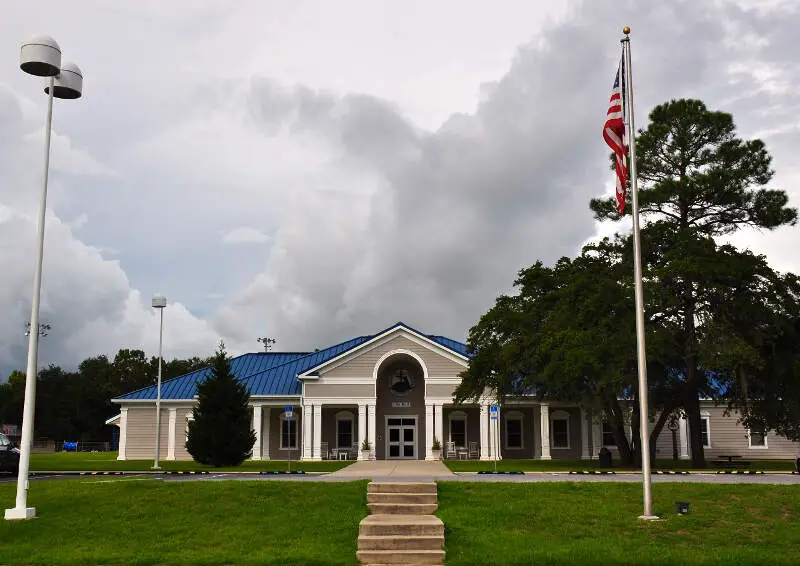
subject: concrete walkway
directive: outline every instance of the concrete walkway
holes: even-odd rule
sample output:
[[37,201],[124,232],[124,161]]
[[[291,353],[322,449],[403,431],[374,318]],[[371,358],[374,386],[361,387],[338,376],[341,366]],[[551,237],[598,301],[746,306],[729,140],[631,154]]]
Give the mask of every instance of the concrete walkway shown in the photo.
[[375,460],[373,461],[358,461],[340,470],[330,473],[327,477],[336,478],[361,479],[390,478],[430,478],[456,478],[455,474],[448,469],[441,461],[407,460],[396,461],[386,460],[381,461]]

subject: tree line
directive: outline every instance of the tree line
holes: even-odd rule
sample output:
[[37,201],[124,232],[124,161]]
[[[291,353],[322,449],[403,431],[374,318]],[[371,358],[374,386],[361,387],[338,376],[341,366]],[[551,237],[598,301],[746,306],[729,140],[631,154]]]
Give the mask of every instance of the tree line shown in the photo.
[[[158,356],[148,358],[141,349],[120,349],[111,360],[105,354],[83,360],[75,371],[67,371],[54,364],[40,370],[37,377],[36,406],[34,429],[35,439],[44,439],[80,441],[110,441],[112,436],[112,428],[104,424],[106,420],[119,412],[118,406],[113,405],[110,400],[123,394],[157,383]],[[25,383],[25,373],[21,371],[12,371],[7,383],[0,384],[0,423],[21,424],[22,418]],[[187,359],[163,360],[162,365],[162,380],[170,379],[209,365],[213,358],[192,357]]]
[[[693,467],[704,467],[700,398],[712,399],[737,414],[744,426],[800,440],[800,281],[796,275],[772,270],[765,257],[726,243],[723,238],[746,228],[764,231],[795,224],[798,210],[788,206],[787,192],[766,187],[774,175],[763,141],[738,138],[731,114],[709,110],[702,101],[685,99],[670,101],[653,108],[647,129],[638,131],[636,147],[639,185],[647,368],[652,428],[650,445],[654,459],[655,439],[672,416],[687,416]],[[487,388],[498,393],[499,400],[530,392],[543,399],[579,402],[596,410],[611,428],[624,463],[640,464],[638,397],[632,235],[618,232],[614,237],[584,246],[576,258],[563,257],[550,267],[540,261],[520,271],[515,282],[517,294],[503,295],[469,332],[468,345],[475,353],[455,397],[461,401],[480,396]],[[589,204],[598,221],[620,221],[614,199],[593,199]],[[624,217],[630,220],[630,201]]]

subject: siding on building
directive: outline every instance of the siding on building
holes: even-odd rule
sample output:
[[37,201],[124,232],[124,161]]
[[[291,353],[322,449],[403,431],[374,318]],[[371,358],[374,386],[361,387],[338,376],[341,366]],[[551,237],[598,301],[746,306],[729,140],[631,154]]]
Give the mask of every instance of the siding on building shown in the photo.
[[[126,460],[143,459],[153,459],[155,455],[155,418],[156,412],[154,406],[149,408],[141,408],[137,407],[128,409],[127,424],[127,436],[125,454]],[[161,413],[160,440],[159,458],[165,460],[167,456],[169,432],[168,422],[169,414],[168,410],[162,406]]]
[[[672,459],[673,451],[672,433],[665,424],[656,440],[656,458],[661,459],[668,460]],[[619,452],[616,446],[605,446],[610,451],[615,462],[619,462]],[[682,443],[681,439],[680,430],[675,433],[676,439],[676,447],[679,455],[680,455]],[[597,444],[602,447],[602,424],[598,429],[600,436]],[[648,425],[648,430],[652,433],[655,427],[655,422],[651,421]],[[593,426],[590,430],[590,447],[594,445],[593,440]],[[630,426],[626,426],[626,434],[630,440],[631,430]],[[596,459],[599,455],[594,452],[591,456]]]
[[[672,433],[666,424],[665,424],[656,440],[656,459],[672,459],[673,453]],[[680,456],[681,443],[680,438],[680,431],[675,431],[676,448]],[[655,423],[650,423],[648,429],[651,433],[655,427]]]
[[[417,459],[425,459],[426,443],[425,433],[427,424],[426,419],[423,375],[422,368],[417,361],[404,355],[400,355],[386,360],[380,367],[376,384],[376,441],[375,450],[376,458],[382,459],[387,456],[388,448],[387,427],[389,418],[396,417],[415,417],[417,428],[415,440],[415,452]],[[390,388],[392,377],[396,371],[401,369],[407,370],[415,385],[411,390],[404,395],[399,396],[391,392]],[[401,406],[395,406],[398,401]]]
[[449,384],[426,384],[426,396],[434,398],[447,398],[452,399],[454,393],[457,386]]
[[404,336],[399,334],[386,342],[367,351],[357,350],[347,357],[345,362],[338,366],[326,371],[323,369],[319,374],[331,377],[339,376],[344,377],[372,377],[378,360],[385,354],[397,349],[405,349],[417,354],[424,361],[430,377],[455,377],[465,369],[465,365],[460,364],[424,346],[420,345]]
[[[353,423],[352,434],[352,443],[358,443],[358,433],[359,427],[358,406],[344,407],[333,407],[323,406],[321,412],[322,423],[321,434],[321,442],[326,442],[328,446],[329,451],[337,447],[337,426],[336,415],[340,413],[345,417],[348,412],[352,418]],[[340,447],[345,449],[345,446]],[[326,457],[328,455],[322,454]]]
[[[535,421],[535,415],[534,407],[530,406],[506,406],[501,413],[500,417],[501,435],[501,448],[500,453],[503,459],[530,459],[535,457],[537,445],[540,445],[540,437],[536,435],[534,423]],[[522,413],[522,439],[523,447],[519,449],[506,448],[506,418],[511,413]]]
[[552,423],[554,414],[561,412],[566,412],[569,417],[569,448],[557,448],[553,446],[552,437],[553,428],[551,423],[550,430],[551,434],[550,451],[552,459],[579,459],[581,455],[581,428],[580,409],[568,407],[555,407],[551,406],[549,410],[550,419]]
[[[703,448],[706,460],[716,459],[723,455],[732,455],[741,456],[743,460],[766,459],[793,459],[800,456],[800,442],[795,442],[778,436],[773,432],[767,433],[767,448],[750,448],[746,428],[737,422],[739,415],[733,411],[728,417],[724,415],[724,407],[715,405],[711,402],[703,402],[701,406],[701,416],[708,416],[709,446]],[[673,456],[673,433],[665,425],[662,429],[656,441],[656,458],[670,460]],[[680,458],[684,441],[679,430],[675,435],[675,443]],[[618,448],[609,446],[613,456],[618,459]],[[654,430],[654,422],[649,423],[649,431]],[[684,452],[692,454],[688,447]]]
[[535,444],[533,453],[535,458],[541,458],[541,405],[533,405],[533,417],[532,430]]
[[710,447],[704,450],[706,458],[715,458],[721,455],[740,455],[744,460],[761,459],[792,459],[800,457],[800,444],[778,436],[771,432],[767,434],[767,448],[750,448],[746,428],[737,422],[739,415],[732,412],[730,416],[724,416],[724,407],[709,406],[701,406],[701,413],[706,412],[709,418],[709,435]]
[[297,423],[297,449],[291,450],[284,450],[280,448],[281,417],[284,413],[280,409],[270,411],[269,430],[269,455],[271,460],[287,460],[290,456],[292,460],[299,460],[302,455],[303,434],[302,431],[302,411],[296,409],[294,412],[294,419]]
[[339,384],[321,384],[310,382],[306,382],[304,388],[304,396],[308,399],[330,398],[359,399],[375,397],[375,384],[349,384],[345,383]]
[[434,432],[441,442],[443,456],[446,447],[444,443],[450,441],[450,417],[455,413],[464,413],[466,416],[466,424],[467,448],[470,442],[477,442],[480,446],[480,409],[476,407],[463,406],[465,407],[443,407],[442,414],[442,428],[441,437],[435,430]]

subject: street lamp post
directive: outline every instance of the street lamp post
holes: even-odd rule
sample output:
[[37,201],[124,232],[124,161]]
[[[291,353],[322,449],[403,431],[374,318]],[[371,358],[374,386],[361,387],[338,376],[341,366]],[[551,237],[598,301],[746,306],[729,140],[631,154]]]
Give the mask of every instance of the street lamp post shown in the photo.
[[677,431],[679,427],[677,420],[677,418],[673,415],[668,422],[668,428],[671,432],[673,452],[673,462],[678,460]]
[[76,99],[82,95],[82,74],[79,68],[71,63],[62,63],[60,47],[55,40],[47,36],[35,36],[22,44],[20,54],[20,68],[25,72],[35,76],[46,77],[45,93],[49,96],[46,119],[43,178],[38,223],[37,244],[30,323],[29,339],[21,440],[19,469],[15,507],[4,511],[6,520],[35,518],[36,513],[35,508],[27,506],[27,496],[30,454],[32,446],[38,357],[39,327],[39,311],[45,227],[45,219],[53,102],[53,98]]
[[152,299],[152,307],[158,309],[160,314],[159,348],[158,363],[157,389],[156,412],[156,431],[155,454],[154,464],[151,469],[160,470],[159,462],[160,452],[160,434],[161,414],[160,410],[161,400],[162,360],[163,326],[163,315],[164,309],[167,305],[167,301],[165,297],[160,295],[155,295]]

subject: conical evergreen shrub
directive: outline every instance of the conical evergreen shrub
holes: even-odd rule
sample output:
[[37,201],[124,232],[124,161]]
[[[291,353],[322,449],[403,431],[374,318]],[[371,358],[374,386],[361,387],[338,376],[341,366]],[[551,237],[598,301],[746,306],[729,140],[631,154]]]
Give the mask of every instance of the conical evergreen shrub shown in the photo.
[[204,382],[198,384],[198,403],[193,410],[193,420],[189,422],[188,439],[186,445],[187,450],[197,462],[215,467],[240,465],[244,460],[250,457],[256,438],[251,425],[251,412],[248,404],[249,394],[246,387],[236,379],[232,372],[229,359],[225,351],[224,345],[222,341],[212,361],[211,373]]

